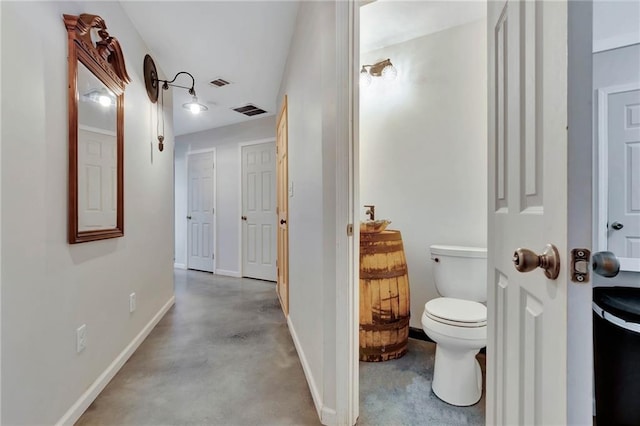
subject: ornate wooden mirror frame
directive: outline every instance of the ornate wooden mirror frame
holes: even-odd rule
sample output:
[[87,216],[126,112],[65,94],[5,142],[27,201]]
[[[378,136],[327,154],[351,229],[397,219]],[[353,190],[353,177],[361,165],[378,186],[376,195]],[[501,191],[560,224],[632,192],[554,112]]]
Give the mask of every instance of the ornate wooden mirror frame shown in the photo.
[[[68,79],[69,149],[68,224],[68,240],[71,244],[124,236],[123,171],[124,131],[124,86],[131,81],[127,73],[119,41],[109,35],[104,19],[96,15],[84,14],[77,16],[64,14],[64,22],[68,35]],[[92,83],[94,90],[86,90]],[[88,122],[80,122],[79,115]],[[100,105],[106,109],[100,113]]]

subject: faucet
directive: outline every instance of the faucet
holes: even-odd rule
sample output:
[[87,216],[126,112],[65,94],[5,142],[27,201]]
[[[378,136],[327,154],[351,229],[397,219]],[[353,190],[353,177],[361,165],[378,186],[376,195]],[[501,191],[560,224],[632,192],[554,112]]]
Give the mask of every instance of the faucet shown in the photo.
[[373,205],[365,205],[363,206],[369,209],[364,213],[367,215],[369,215],[369,220],[374,221],[375,219],[375,206]]

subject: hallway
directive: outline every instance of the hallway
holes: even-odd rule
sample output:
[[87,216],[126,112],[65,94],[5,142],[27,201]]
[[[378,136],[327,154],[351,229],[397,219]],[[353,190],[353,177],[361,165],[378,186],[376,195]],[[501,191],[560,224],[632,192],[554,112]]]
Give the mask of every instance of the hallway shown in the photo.
[[248,279],[229,278],[196,271],[175,270],[176,303],[106,388],[79,420],[77,425],[142,425],[231,424],[238,425],[261,424],[319,424],[311,396],[272,283]]

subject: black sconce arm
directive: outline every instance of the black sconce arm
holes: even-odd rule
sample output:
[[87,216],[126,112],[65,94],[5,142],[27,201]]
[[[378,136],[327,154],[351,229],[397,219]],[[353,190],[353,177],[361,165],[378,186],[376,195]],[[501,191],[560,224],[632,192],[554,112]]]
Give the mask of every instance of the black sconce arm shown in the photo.
[[[158,79],[158,82],[163,82],[162,86],[163,90],[168,90],[169,86],[187,89],[190,95],[196,96],[194,87],[195,85],[195,80],[192,74],[185,71],[181,71],[176,74],[173,79],[169,81],[167,80]],[[177,84],[173,84],[176,80],[180,74],[185,74],[191,77],[192,83],[191,87],[178,85]]]

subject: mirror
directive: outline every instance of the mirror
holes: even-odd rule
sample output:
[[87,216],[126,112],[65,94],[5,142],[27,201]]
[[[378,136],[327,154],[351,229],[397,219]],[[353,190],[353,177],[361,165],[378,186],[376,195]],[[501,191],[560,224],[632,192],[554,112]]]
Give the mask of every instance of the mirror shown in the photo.
[[97,15],[84,14],[79,16],[63,15],[68,34],[69,120],[69,176],[68,239],[71,244],[124,236],[123,180],[124,106],[124,87],[130,80],[127,74],[121,49],[117,40],[108,34],[104,21]]

